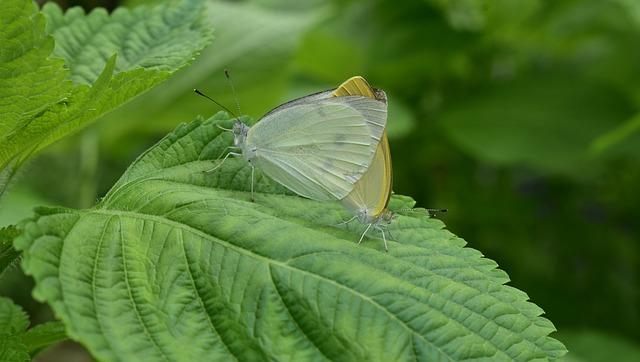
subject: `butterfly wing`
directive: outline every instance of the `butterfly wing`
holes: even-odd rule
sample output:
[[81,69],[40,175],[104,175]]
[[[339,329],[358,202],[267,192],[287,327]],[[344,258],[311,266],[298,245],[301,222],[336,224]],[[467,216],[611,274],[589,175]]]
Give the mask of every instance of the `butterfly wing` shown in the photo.
[[[387,100],[385,92],[370,86],[362,76],[354,76],[343,82],[337,89],[324,91],[313,94],[296,99],[283,104],[273,109],[265,115],[262,119],[268,118],[272,114],[290,107],[301,104],[307,104],[313,101],[334,97],[351,96],[361,96],[377,100],[384,103],[386,108]],[[372,135],[376,140],[380,140],[386,124],[386,118],[384,125],[374,121],[369,121],[366,119]],[[377,147],[377,142],[371,144],[371,151],[373,155]]]
[[[376,90],[369,85],[363,77],[359,76],[355,76],[350,78],[341,84],[337,89],[332,92],[332,96],[336,97],[352,95],[358,95],[374,99],[376,99],[376,91],[380,92],[382,91]],[[378,99],[386,103],[386,94],[383,99]]]
[[[375,223],[385,210],[392,192],[392,183],[393,179],[392,170],[392,166],[387,135],[385,130],[384,132],[381,141],[377,144],[375,154],[368,169],[361,179],[355,184],[354,188],[341,202],[350,212],[356,215],[361,222],[369,224]],[[337,97],[349,95],[358,95],[387,102],[386,95],[383,91],[372,88],[361,76],[356,76],[347,80],[332,93]]]
[[246,157],[273,179],[302,196],[318,200],[338,200],[343,198],[353,190],[354,185],[362,176],[370,164],[386,124],[386,103],[366,97],[358,96],[347,96],[330,98],[324,95],[308,101],[294,103],[286,107],[280,107],[264,116],[248,133],[243,152]]
[[375,154],[370,166],[360,180],[356,183],[354,188],[341,202],[345,208],[358,217],[361,222],[368,224],[375,223],[377,219],[386,208],[392,192],[392,168],[388,141],[386,132],[384,132],[382,139],[379,143]]

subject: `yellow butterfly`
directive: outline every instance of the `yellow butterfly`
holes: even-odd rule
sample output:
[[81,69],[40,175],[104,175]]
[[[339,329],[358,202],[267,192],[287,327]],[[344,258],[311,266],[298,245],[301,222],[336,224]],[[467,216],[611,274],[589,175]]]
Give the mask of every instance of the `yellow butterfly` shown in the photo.
[[[383,227],[391,223],[397,216],[386,208],[392,192],[393,174],[388,139],[385,130],[377,147],[370,166],[354,187],[352,191],[341,200],[342,205],[355,216],[347,222],[357,218],[362,223],[368,225],[358,242],[361,243],[364,237],[372,227],[381,231],[383,237],[385,248],[388,252],[386,239]],[[360,76],[350,78],[333,92],[336,97],[352,95],[360,95],[387,103],[386,94],[382,91],[373,88]]]
[[[392,193],[393,175],[389,145],[386,130],[384,130],[380,141],[377,146],[373,159],[368,169],[355,185],[352,191],[341,200],[342,205],[354,215],[347,223],[355,219],[367,226],[358,243],[359,245],[365,236],[371,228],[379,230],[382,235],[386,252],[388,247],[384,230],[398,215],[386,208]],[[386,94],[382,91],[372,88],[362,77],[356,76],[346,81],[334,92],[334,96],[360,95],[387,103]],[[447,210],[427,209],[420,209],[429,212],[444,212]]]

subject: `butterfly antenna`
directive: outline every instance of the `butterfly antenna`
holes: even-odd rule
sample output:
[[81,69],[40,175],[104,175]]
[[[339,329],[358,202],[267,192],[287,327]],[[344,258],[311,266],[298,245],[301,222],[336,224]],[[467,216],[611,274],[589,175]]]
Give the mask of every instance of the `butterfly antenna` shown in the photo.
[[448,209],[436,209],[426,208],[422,210],[424,210],[428,212],[430,217],[436,217],[437,215],[437,213],[443,213],[448,212]]
[[239,115],[241,116],[242,114],[236,92],[232,81],[230,77],[228,69],[225,69],[225,75],[227,78],[229,83],[232,90],[233,95],[235,100]]
[[443,213],[448,212],[448,209],[441,209],[423,208],[416,208],[413,210],[421,210],[429,212],[438,213]]
[[411,208],[395,210],[396,213],[409,212],[428,212],[429,217],[433,217],[437,216],[436,213],[443,213],[448,212],[448,209],[441,209],[423,208],[419,207],[417,208]]
[[206,95],[197,89],[194,89],[194,92],[199,95],[204,97],[212,101],[221,108],[230,114],[235,118],[238,118],[235,114],[226,107],[214,99]]

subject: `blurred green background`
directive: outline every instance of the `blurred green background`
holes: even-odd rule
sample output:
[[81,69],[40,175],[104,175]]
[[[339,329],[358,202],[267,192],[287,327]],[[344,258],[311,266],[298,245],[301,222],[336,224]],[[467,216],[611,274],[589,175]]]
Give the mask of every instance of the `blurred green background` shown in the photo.
[[[511,276],[511,285],[526,292],[560,331],[553,336],[566,343],[570,351],[566,361],[639,360],[640,352],[640,201],[640,0],[541,0],[303,1],[257,0],[212,2],[206,17],[215,31],[215,41],[192,64],[165,83],[124,106],[77,135],[55,145],[29,165],[0,208],[0,227],[28,216],[31,206],[45,204],[86,209],[104,195],[127,167],[142,152],[182,122],[189,122],[199,115],[210,116],[219,110],[216,105],[192,93],[195,86],[235,111],[235,102],[222,70],[229,68],[243,114],[258,118],[268,110],[292,98],[331,88],[353,75],[363,75],[372,86],[386,90],[389,100],[388,130],[394,169],[394,192],[414,197],[420,207],[449,208],[449,212],[439,216],[451,231],[500,265]],[[47,318],[47,310],[30,300],[29,280],[16,275],[0,280],[0,291],[33,311],[35,318]],[[106,1],[58,2],[63,6],[80,4],[88,10],[97,5],[113,9],[121,3]],[[142,0],[123,4],[131,7]]]

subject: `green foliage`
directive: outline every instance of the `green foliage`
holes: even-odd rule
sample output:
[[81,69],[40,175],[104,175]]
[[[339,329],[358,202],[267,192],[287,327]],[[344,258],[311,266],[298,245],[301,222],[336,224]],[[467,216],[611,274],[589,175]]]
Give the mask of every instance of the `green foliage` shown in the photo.
[[[33,2],[16,0],[0,2],[0,109],[0,197],[2,197],[22,166],[36,154],[49,145],[81,129],[99,117],[159,83],[182,67],[198,53],[211,38],[210,31],[201,21],[202,1],[184,1],[139,8],[133,11],[120,9],[109,15],[104,11],[95,11],[87,15],[79,7],[64,13],[57,5],[49,3],[40,11],[35,11]],[[28,360],[47,345],[66,339],[62,323],[44,323],[27,330],[26,314],[9,300],[0,298],[0,360]],[[4,276],[21,256],[10,243],[19,234],[15,226],[0,228],[0,276]],[[25,322],[17,325],[13,316]]]
[[60,112],[65,106],[64,101],[70,95],[72,82],[65,80],[67,72],[63,69],[64,59],[49,59],[54,47],[54,38],[44,33],[45,18],[41,13],[33,13],[33,4],[28,1],[3,1],[0,37],[3,47],[0,71],[0,97],[2,101],[0,112],[2,118],[0,134],[0,196],[21,164],[33,153],[40,143],[35,141],[36,136],[46,136],[48,123],[55,127],[54,121],[45,121],[34,122],[33,119],[42,119],[46,115],[50,119]]
[[[103,199],[92,209],[39,208],[35,217],[21,225],[25,233],[15,242],[24,253],[24,269],[36,279],[35,297],[50,304],[58,317],[66,324],[69,335],[84,344],[100,360],[199,360],[203,359],[278,360],[338,359],[357,360],[428,360],[557,358],[566,352],[562,344],[547,335],[555,329],[523,292],[503,285],[509,278],[492,262],[444,229],[440,221],[419,215],[402,216],[390,227],[398,242],[391,242],[389,254],[378,239],[356,245],[363,226],[334,227],[349,214],[337,203],[322,203],[294,196],[258,175],[256,203],[250,201],[250,167],[242,158],[228,159],[216,173],[203,173],[232,141],[232,135],[216,126],[231,128],[225,113],[206,121],[198,120],[178,128],[137,159]],[[410,198],[394,197],[393,207],[411,206]]]
[[[47,4],[42,12],[34,12],[32,1],[13,0],[1,2],[0,39],[3,45],[0,72],[0,115],[2,119],[0,131],[0,196],[3,194],[20,167],[35,154],[52,143],[82,128],[100,116],[161,82],[191,59],[208,41],[210,32],[199,22],[200,12],[199,1],[181,1],[172,6],[164,5],[130,11],[122,9],[110,16],[104,11],[95,11],[87,16],[78,7],[65,14],[54,4]],[[48,23],[45,33],[45,17]]]
[[566,344],[570,351],[562,360],[566,362],[581,362],[585,361],[598,362],[606,362],[610,361],[623,362],[632,362],[640,360],[640,348],[629,341],[617,336],[591,330],[567,330],[558,333],[556,336]]
[[28,317],[24,311],[10,300],[6,298],[0,297],[0,310],[3,310],[0,314],[0,333],[9,334],[13,334],[25,331],[29,324]]
[[[287,82],[292,72],[291,58],[302,37],[326,16],[323,9],[312,8],[305,11],[297,11],[289,9],[293,4],[288,4],[286,12],[262,7],[252,3],[217,1],[208,1],[204,14],[208,21],[215,26],[216,41],[204,50],[192,65],[154,91],[144,95],[128,106],[120,109],[107,116],[109,127],[103,127],[100,131],[105,157],[118,156],[111,153],[122,149],[122,144],[145,145],[138,152],[148,147],[149,137],[155,139],[174,128],[177,120],[189,120],[200,114],[211,114],[217,107],[192,93],[193,88],[199,88],[235,112],[235,102],[230,88],[222,72],[228,68],[242,107],[242,114],[262,115],[281,102],[283,95],[287,90]],[[302,95],[324,89],[316,86],[297,95]],[[153,119],[153,122],[131,122],[130,119]],[[337,84],[330,84],[325,87],[330,88]]]
[[0,360],[5,361],[29,361],[45,346],[65,340],[64,326],[60,323],[47,323],[27,330],[29,323],[28,316],[20,307],[13,303],[10,299],[0,296]]
[[[640,177],[640,135],[638,128],[640,65],[638,35],[640,31],[640,9],[637,2],[624,0],[604,2],[596,0],[528,1],[482,1],[434,0],[418,2],[356,1],[334,2],[336,10],[328,22],[309,32],[294,61],[301,68],[297,77],[339,81],[355,71],[389,94],[389,129],[395,192],[412,196],[420,206],[450,209],[445,218],[448,228],[466,239],[508,271],[515,286],[524,290],[546,311],[558,328],[587,326],[618,333],[640,343],[640,249],[638,223],[640,208],[636,195]],[[394,136],[395,118],[391,114],[399,104],[408,107],[411,128],[405,137]]]
[[[443,113],[440,119],[443,131],[464,150],[497,165],[518,163],[528,165],[540,171],[573,176],[601,174],[604,163],[589,152],[591,144],[595,139],[616,125],[617,121],[631,115],[631,108],[607,90],[594,87],[571,76],[561,76],[554,74],[547,76],[539,75],[533,79],[524,76],[519,80],[481,90],[477,96]],[[575,127],[576,119],[580,120],[580,127]]]
[[21,254],[13,248],[12,240],[20,234],[19,230],[14,226],[8,226],[0,229],[0,278],[7,269],[13,266],[18,259]]
[[[636,343],[640,342],[640,255],[637,186],[640,182],[638,110],[640,8],[635,0],[559,0],[555,2],[486,0],[365,1],[263,0],[238,2],[208,1],[202,16],[216,28],[216,41],[191,65],[144,95],[111,113],[93,127],[50,148],[34,161],[22,187],[14,187],[0,206],[6,225],[16,221],[15,202],[25,203],[20,210],[44,203],[84,209],[106,193],[134,158],[181,122],[216,108],[190,92],[196,86],[235,111],[235,104],[221,70],[229,67],[244,114],[259,115],[290,98],[333,87],[356,73],[389,94],[389,131],[394,169],[394,191],[414,198],[420,206],[450,209],[443,217],[448,229],[465,238],[509,273],[512,285],[528,293],[560,330],[585,327],[607,331]],[[101,61],[82,64],[89,76],[80,68],[68,69],[75,82],[97,78],[112,54],[98,49],[91,50]],[[566,334],[553,335],[572,350],[567,359],[591,360],[598,356],[588,348],[599,345],[594,337],[581,344]],[[46,7],[47,31],[56,32],[53,19],[64,28],[75,17]],[[9,278],[17,271],[11,267],[0,286],[12,294],[21,283]],[[118,40],[106,33],[122,31],[113,26],[98,36],[107,44]],[[119,48],[115,73],[129,55]],[[626,349],[615,343],[604,343],[601,351]],[[53,56],[63,56],[58,45],[71,39],[56,39]],[[408,201],[395,196],[392,208],[405,207]],[[263,191],[284,192],[275,185],[262,183]],[[22,195],[35,188],[43,202]],[[243,190],[246,172],[235,176]],[[394,244],[390,256],[407,241],[400,239],[402,245]],[[108,16],[92,15],[99,24]],[[31,299],[19,301],[21,305],[36,304]],[[322,207],[316,216],[329,218]],[[11,12],[0,11],[2,22]],[[378,240],[364,242],[379,248]]]

